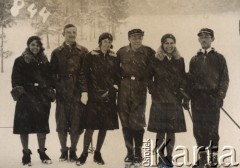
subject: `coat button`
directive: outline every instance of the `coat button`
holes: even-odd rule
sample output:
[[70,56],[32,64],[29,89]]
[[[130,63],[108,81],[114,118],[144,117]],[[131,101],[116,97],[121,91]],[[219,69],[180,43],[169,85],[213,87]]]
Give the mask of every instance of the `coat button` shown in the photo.
[[136,78],[133,76],[131,76],[131,80],[135,80]]

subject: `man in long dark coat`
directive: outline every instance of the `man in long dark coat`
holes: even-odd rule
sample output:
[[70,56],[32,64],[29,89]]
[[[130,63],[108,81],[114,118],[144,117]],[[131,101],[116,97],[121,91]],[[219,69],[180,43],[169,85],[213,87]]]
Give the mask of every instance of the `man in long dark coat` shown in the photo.
[[74,161],[77,159],[76,152],[76,148],[80,135],[83,131],[80,125],[81,123],[81,117],[83,109],[83,105],[81,102],[81,100],[86,102],[87,98],[87,90],[86,81],[81,71],[83,60],[88,51],[86,48],[77,44],[75,40],[77,35],[77,29],[73,24],[69,24],[64,27],[63,35],[65,38],[65,42],[59,47],[55,49],[52,53],[51,59],[50,63],[53,71],[55,80],[56,96],[56,116],[57,130],[61,146],[61,152],[60,161],[68,160],[68,149],[66,144],[67,142],[67,131],[70,134],[71,144],[69,156],[70,161]]

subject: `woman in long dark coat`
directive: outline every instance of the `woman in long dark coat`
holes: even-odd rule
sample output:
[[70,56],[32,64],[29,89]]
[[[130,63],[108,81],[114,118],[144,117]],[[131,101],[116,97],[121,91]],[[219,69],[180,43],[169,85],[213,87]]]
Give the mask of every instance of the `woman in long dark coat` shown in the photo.
[[[180,93],[180,89],[184,89],[185,84],[185,70],[184,59],[180,55],[178,51],[175,46],[176,42],[175,37],[171,34],[165,34],[161,40],[161,45],[158,50],[155,56],[155,60],[153,62],[153,72],[154,80],[150,88],[150,91],[152,95],[152,103],[150,111],[150,116],[148,126],[148,130],[157,133],[157,142],[158,148],[165,140],[170,142],[166,145],[167,150],[167,154],[166,161],[169,161],[169,165],[172,166],[172,154],[175,142],[175,133],[180,132],[186,132],[186,126],[182,106],[182,97]],[[158,163],[167,167],[166,163]],[[164,158],[164,152],[159,154]]]
[[94,161],[98,164],[104,164],[100,151],[104,141],[106,134],[107,130],[113,130],[119,128],[118,122],[116,101],[117,83],[117,73],[118,69],[116,55],[112,50],[111,52],[113,38],[111,34],[107,33],[104,33],[100,35],[98,43],[99,43],[99,47],[92,51],[87,54],[83,66],[84,72],[86,76],[88,88],[88,100],[85,115],[83,118],[86,131],[84,137],[84,148],[82,153],[80,157],[77,161],[77,165],[81,165],[85,163],[88,155],[88,148],[90,144],[94,130],[99,130],[96,148],[94,155]]
[[51,88],[52,83],[51,77],[51,73],[48,60],[43,51],[44,51],[41,40],[38,36],[31,36],[27,41],[27,47],[20,57],[16,58],[13,68],[12,75],[12,89],[11,93],[16,103],[13,132],[15,134],[20,134],[20,137],[23,149],[23,153],[22,162],[24,166],[26,164],[31,165],[31,151],[28,147],[29,134],[36,133],[37,135],[39,147],[38,152],[41,159],[43,163],[50,164],[51,160],[45,152],[46,150],[45,146],[46,134],[49,133],[49,122],[48,124],[51,103],[55,98],[55,92]]

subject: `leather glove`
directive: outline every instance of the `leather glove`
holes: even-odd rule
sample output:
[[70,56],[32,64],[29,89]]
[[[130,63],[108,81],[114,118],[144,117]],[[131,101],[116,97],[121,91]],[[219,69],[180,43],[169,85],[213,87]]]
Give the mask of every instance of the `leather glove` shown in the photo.
[[223,105],[223,99],[221,98],[216,98],[216,104],[220,109]]
[[53,89],[48,89],[47,91],[47,95],[51,102],[54,102],[56,98],[56,91]]
[[189,101],[185,100],[184,99],[182,105],[185,110],[189,110],[190,109],[189,105]]

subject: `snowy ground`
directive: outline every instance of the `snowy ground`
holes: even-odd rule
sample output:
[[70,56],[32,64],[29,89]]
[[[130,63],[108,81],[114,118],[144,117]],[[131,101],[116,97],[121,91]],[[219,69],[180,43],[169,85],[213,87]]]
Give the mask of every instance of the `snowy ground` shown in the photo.
[[[228,65],[230,77],[230,85],[225,102],[224,107],[235,120],[240,124],[240,105],[239,101],[240,95],[240,68],[239,64],[240,60],[239,17],[232,13],[219,16],[205,16],[201,15],[181,16],[137,16],[129,18],[127,24],[121,27],[117,37],[117,41],[113,43],[115,52],[121,46],[128,44],[127,37],[127,30],[137,27],[141,28],[145,31],[144,44],[148,45],[155,49],[159,46],[161,36],[166,33],[172,33],[176,36],[177,42],[177,46],[182,55],[185,59],[186,69],[187,71],[190,58],[195,54],[200,47],[196,35],[200,28],[204,27],[208,27],[215,30],[216,41],[213,44],[217,51],[225,55]],[[26,25],[19,25],[6,31],[7,37],[6,49],[13,51],[13,56],[5,60],[5,72],[0,74],[0,168],[13,168],[24,167],[21,165],[22,149],[19,136],[12,134],[12,128],[15,104],[10,95],[11,85],[11,69],[15,58],[24,50],[27,38],[35,32]],[[121,129],[108,132],[102,151],[103,157],[106,163],[104,166],[97,166],[93,161],[93,156],[89,155],[88,159],[86,164],[81,167],[86,168],[93,168],[97,167],[108,168],[123,168],[123,159],[126,153]],[[240,162],[240,131],[222,111],[220,122],[220,151],[225,146],[232,146],[236,149],[237,161]],[[63,163],[58,161],[60,154],[60,146],[55,129],[56,128],[54,115],[55,111],[55,104],[53,102],[49,121],[51,132],[47,137],[46,147],[48,148],[47,152],[54,162],[46,167],[62,168],[67,168],[76,167],[75,163]],[[193,154],[192,148],[195,144],[195,140],[192,133],[192,124],[187,111],[185,114],[188,132],[177,134],[176,139],[176,145],[183,145],[187,147],[189,151],[191,162]],[[45,167],[40,161],[37,151],[38,148],[36,135],[31,135],[29,147],[33,151],[32,160],[33,166],[37,168]],[[93,42],[81,42],[90,50],[96,47],[97,43]],[[155,134],[146,131],[145,138],[155,140]],[[149,111],[151,100],[148,95],[146,117],[148,122]],[[81,136],[78,146],[77,154],[80,155],[82,148],[82,144],[83,136]],[[48,56],[56,45],[56,40],[51,40],[51,49],[46,52]],[[223,151],[219,154],[224,154],[229,153],[229,151]],[[96,134],[95,132],[93,142],[96,143]],[[176,151],[173,154],[181,153]]]

